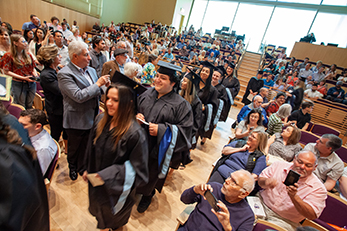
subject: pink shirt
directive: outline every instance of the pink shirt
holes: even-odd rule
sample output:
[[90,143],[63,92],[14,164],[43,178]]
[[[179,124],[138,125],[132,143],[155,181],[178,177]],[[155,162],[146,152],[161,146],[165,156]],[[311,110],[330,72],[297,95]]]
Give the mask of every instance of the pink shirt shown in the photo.
[[[297,211],[286,190],[286,186],[281,182],[284,182],[287,175],[289,171],[293,167],[293,163],[279,161],[274,163],[263,171],[258,177],[271,178],[275,178],[278,183],[273,189],[267,189],[260,192],[264,202],[267,206],[275,212],[282,217],[290,220],[297,223],[306,218]],[[314,175],[316,174],[312,174],[305,179],[300,179],[298,182],[299,187],[298,188],[297,194],[303,201],[311,206],[315,212],[318,218],[325,207],[325,200],[327,196],[327,192],[325,187],[321,181]]]

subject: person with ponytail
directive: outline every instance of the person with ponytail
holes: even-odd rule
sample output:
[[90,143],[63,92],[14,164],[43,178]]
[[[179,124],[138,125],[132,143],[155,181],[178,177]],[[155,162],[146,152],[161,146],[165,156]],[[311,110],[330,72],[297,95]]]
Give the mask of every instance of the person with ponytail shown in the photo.
[[203,110],[202,122],[198,131],[199,137],[201,137],[201,146],[205,143],[207,138],[211,139],[214,128],[213,120],[217,114],[219,102],[218,97],[218,93],[217,89],[212,86],[211,84],[214,67],[215,66],[207,61],[202,62],[203,67],[200,71],[199,75],[202,80],[199,84],[198,91],[197,93],[202,103],[202,112]]

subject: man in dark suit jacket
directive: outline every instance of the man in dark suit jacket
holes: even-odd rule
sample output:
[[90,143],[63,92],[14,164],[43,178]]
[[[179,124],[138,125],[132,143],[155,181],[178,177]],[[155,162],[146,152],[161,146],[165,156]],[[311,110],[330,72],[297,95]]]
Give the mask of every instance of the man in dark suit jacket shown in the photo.
[[101,95],[102,91],[101,87],[109,86],[110,81],[108,75],[102,76],[98,79],[95,69],[88,67],[90,60],[89,52],[85,43],[78,41],[74,41],[69,44],[69,54],[71,62],[57,73],[59,87],[63,96],[64,111],[63,118],[63,124],[68,136],[68,160],[70,172],[70,177],[72,180],[76,180],[83,164],[86,143],[96,115],[98,114],[99,108],[99,96]]

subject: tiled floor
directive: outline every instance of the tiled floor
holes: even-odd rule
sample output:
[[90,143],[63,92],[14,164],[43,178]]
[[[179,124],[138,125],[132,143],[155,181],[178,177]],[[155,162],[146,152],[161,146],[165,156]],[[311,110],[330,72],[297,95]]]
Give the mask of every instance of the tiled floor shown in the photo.
[[[167,181],[161,194],[157,193],[153,199],[152,203],[147,211],[140,215],[136,210],[136,204],[133,208],[132,214],[127,225],[119,230],[126,230],[133,231],[137,230],[146,231],[159,231],[174,230],[177,224],[176,217],[183,211],[186,206],[179,199],[182,192],[187,188],[206,181],[212,168],[212,163],[219,158],[221,149],[228,141],[231,134],[230,126],[239,111],[239,108],[232,108],[226,123],[220,122],[214,132],[212,139],[207,141],[202,147],[199,143],[196,149],[191,152],[193,162],[187,166],[184,170],[178,170],[174,172],[170,181]],[[59,168],[55,171],[49,191],[50,217],[52,231],[92,231],[97,230],[96,225],[97,223],[94,217],[88,212],[88,194],[87,185],[80,177],[74,182],[69,179],[66,155],[62,154],[59,163]]]

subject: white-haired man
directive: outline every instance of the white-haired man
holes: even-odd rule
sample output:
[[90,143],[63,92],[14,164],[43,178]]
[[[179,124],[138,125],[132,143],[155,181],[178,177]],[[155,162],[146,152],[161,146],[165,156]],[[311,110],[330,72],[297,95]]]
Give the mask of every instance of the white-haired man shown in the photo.
[[[186,204],[191,204],[197,202],[197,204],[195,208],[184,225],[178,229],[178,231],[193,230],[243,230],[252,230],[254,221],[254,215],[250,207],[244,198],[253,190],[255,181],[251,174],[245,170],[239,170],[230,174],[230,177],[226,179],[223,185],[222,184],[213,182],[209,184],[200,184],[185,190],[181,196],[181,201]],[[214,211],[204,195],[209,189],[215,196],[218,201],[217,206],[221,209],[218,211]]]
[[[290,231],[295,230],[305,218],[313,220],[319,217],[325,207],[325,200],[327,196],[327,192],[323,184],[313,172],[317,166],[317,159],[314,153],[310,151],[302,151],[297,153],[292,163],[277,161],[264,170],[259,176],[258,181],[259,186],[264,189],[260,194],[267,218],[267,220],[280,226]],[[297,183],[293,185],[287,186],[283,183],[291,169],[301,175]]]
[[64,111],[63,118],[63,124],[68,136],[68,160],[70,172],[70,178],[75,181],[78,177],[77,173],[83,174],[81,171],[83,167],[84,156],[86,144],[85,143],[89,136],[95,117],[99,111],[99,97],[102,93],[101,86],[108,86],[110,82],[108,75],[102,76],[98,79],[95,69],[88,67],[91,58],[89,54],[88,47],[84,42],[74,41],[69,44],[69,51],[70,63],[60,70],[57,75],[59,87],[63,96]]

